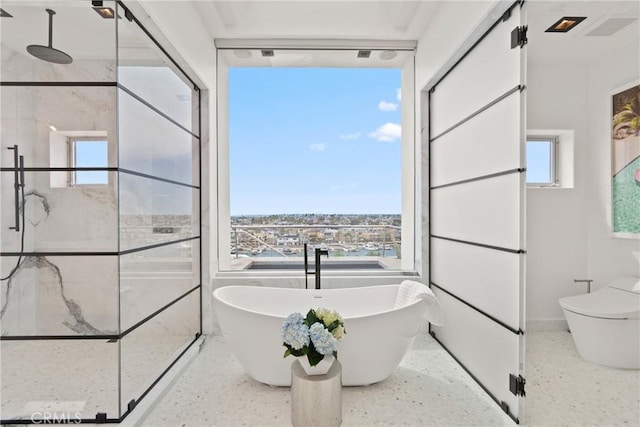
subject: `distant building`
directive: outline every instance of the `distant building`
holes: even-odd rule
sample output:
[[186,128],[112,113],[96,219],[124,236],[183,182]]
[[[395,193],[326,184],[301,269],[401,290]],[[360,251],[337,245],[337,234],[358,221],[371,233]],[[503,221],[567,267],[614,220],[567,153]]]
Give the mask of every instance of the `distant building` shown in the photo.
[[285,235],[280,235],[277,237],[276,244],[279,246],[289,246],[298,245],[300,244],[300,240],[299,235],[295,234],[283,234]]

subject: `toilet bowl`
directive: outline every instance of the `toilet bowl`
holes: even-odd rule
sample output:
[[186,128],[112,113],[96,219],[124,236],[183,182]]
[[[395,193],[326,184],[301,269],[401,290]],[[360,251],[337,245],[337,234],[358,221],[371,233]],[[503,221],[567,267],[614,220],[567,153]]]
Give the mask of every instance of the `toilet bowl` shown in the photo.
[[623,277],[610,283],[603,288],[592,293],[561,298],[559,303],[563,310],[578,352],[582,358],[588,361],[616,368],[640,369],[640,277]]

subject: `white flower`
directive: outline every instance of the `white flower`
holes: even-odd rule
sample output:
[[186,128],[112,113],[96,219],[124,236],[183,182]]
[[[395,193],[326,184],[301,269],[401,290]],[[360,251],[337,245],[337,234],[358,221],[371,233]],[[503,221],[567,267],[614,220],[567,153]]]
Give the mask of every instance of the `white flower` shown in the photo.
[[324,325],[328,327],[334,322],[338,319],[340,324],[343,324],[343,320],[341,316],[335,311],[323,308],[319,308],[315,310],[316,315],[319,319],[323,321]]
[[339,325],[331,332],[335,339],[336,338],[338,340],[342,339],[342,338],[344,334],[344,327],[341,325]]

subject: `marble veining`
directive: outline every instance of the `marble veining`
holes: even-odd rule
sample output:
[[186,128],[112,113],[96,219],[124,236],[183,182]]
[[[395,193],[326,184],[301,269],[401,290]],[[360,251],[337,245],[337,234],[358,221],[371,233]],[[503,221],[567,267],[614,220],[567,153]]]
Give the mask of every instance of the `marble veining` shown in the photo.
[[[66,308],[67,312],[63,318],[58,317],[57,321],[72,331],[78,334],[89,335],[104,335],[115,334],[115,331],[106,331],[97,329],[85,319],[82,313],[82,309],[78,303],[72,299],[68,298],[65,294],[63,278],[59,268],[43,256],[25,256],[7,282],[5,287],[2,308],[0,312],[0,319],[4,319],[6,313],[11,303],[12,294],[16,294],[11,290],[19,285],[15,283],[15,278],[23,271],[34,268],[46,270],[53,276],[55,289],[42,290],[48,296],[55,294],[60,298]],[[3,323],[2,334],[4,336],[15,333],[7,329]],[[39,281],[38,286],[52,286],[51,281]],[[47,300],[44,304],[52,305],[55,301]],[[55,323],[53,316],[46,320],[51,323]],[[48,314],[54,314],[47,310]]]
[[49,217],[51,208],[47,197],[36,190],[32,190],[25,193],[23,202],[20,203],[19,210],[21,214],[25,212],[27,202],[30,202],[36,205],[31,209],[29,209],[30,214],[28,218],[26,218],[33,227],[37,227],[40,223]]

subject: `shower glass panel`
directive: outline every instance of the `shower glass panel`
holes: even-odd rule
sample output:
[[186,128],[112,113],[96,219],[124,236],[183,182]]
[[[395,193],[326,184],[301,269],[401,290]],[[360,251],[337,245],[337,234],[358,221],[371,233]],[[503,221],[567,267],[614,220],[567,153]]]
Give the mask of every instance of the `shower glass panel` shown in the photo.
[[118,357],[119,347],[116,342],[109,342],[104,339],[67,339],[65,340],[21,340],[13,341],[3,340],[0,344],[0,369],[2,373],[2,420],[42,420],[44,416],[72,423],[82,420],[95,418],[97,413],[118,414],[118,382],[119,372]]
[[149,38],[130,14],[125,12],[125,19],[118,21],[118,152],[120,201],[119,205],[120,277],[121,383],[121,407],[131,409],[137,401],[200,334],[200,184],[199,91],[193,83],[153,40]]
[[193,209],[193,204],[198,202],[198,188],[166,182],[156,179],[120,172],[120,245],[122,250],[130,250],[158,244],[169,244],[178,240],[190,239],[198,235],[199,213]]
[[118,25],[119,44],[118,49],[118,82],[120,86],[131,93],[135,97],[146,103],[165,117],[179,126],[199,136],[199,93],[195,85],[173,61],[151,40],[145,35],[135,21],[123,20]]
[[61,256],[39,254],[35,255],[29,254],[9,256],[4,251],[0,263],[3,272],[12,272],[14,268],[18,267],[8,280],[2,282],[2,292],[0,296],[2,319],[0,330],[2,338],[11,337],[86,335],[111,336],[117,334],[118,326],[118,315],[117,270],[118,256],[69,255]]
[[[199,141],[197,137],[179,126],[125,91],[119,89],[119,112],[119,156],[121,168],[152,176],[160,176],[166,179],[186,184],[198,185],[198,176],[194,174],[193,159],[193,154],[198,151]],[[141,72],[146,72],[146,69],[136,69]]]
[[[75,187],[67,185],[71,170],[51,170],[35,172],[28,170],[29,166],[25,166],[25,171],[17,179],[24,184],[24,198],[20,188],[16,199],[15,188],[16,181],[13,168],[4,168],[0,174],[3,206],[0,215],[2,253],[81,253],[103,252],[116,254],[118,244],[117,221],[117,181],[115,172],[104,172],[108,177],[108,185]],[[9,230],[19,222],[20,232]]]
[[127,407],[131,401],[137,399],[164,371],[193,341],[194,337],[200,331],[198,310],[193,309],[199,305],[199,295],[197,290],[179,300],[157,315],[149,319],[143,324],[121,339],[121,373],[122,377],[121,390],[121,403],[123,407]]
[[[0,101],[2,112],[2,126],[1,133],[3,144],[19,146],[19,154],[24,156],[24,167],[29,168],[63,168],[71,166],[69,141],[75,138],[101,138],[107,141],[107,166],[116,167],[116,87],[94,86],[67,86],[70,82],[40,82],[14,82],[20,86],[3,86]],[[14,167],[13,153],[3,149],[1,167]],[[53,187],[68,186],[68,179],[58,183],[52,183]],[[92,82],[78,82],[84,85]]]
[[[2,1],[1,46],[0,213],[0,412],[3,423],[41,423],[48,419],[69,422],[120,422],[200,334],[200,188],[199,91],[121,2],[104,0],[101,6],[110,8],[118,19],[101,17],[89,1],[64,0],[42,2]],[[72,63],[58,63],[69,57]]]
[[133,252],[122,256],[120,260],[120,278],[121,288],[120,297],[122,330],[126,331],[142,319],[146,318],[187,293],[199,285],[199,276],[197,268],[200,262],[199,257],[199,246],[192,240],[145,250]]

